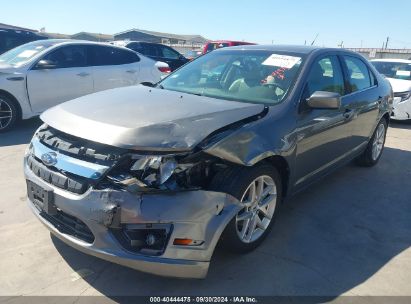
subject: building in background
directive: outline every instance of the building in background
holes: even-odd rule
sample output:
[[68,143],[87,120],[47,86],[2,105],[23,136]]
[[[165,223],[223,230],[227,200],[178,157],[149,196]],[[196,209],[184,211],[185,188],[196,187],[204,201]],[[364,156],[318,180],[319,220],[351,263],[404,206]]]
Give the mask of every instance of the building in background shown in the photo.
[[106,42],[114,40],[114,36],[113,35],[97,33],[84,32],[81,32],[71,35],[71,38],[74,39],[85,40],[99,42]]
[[208,40],[200,35],[181,35],[166,33],[143,30],[137,29],[131,29],[126,31],[118,33],[114,35],[114,40],[129,40],[150,42],[154,43],[173,44],[205,44]]
[[139,41],[155,43],[160,43],[172,47],[181,53],[185,53],[189,50],[200,50],[203,46],[203,45],[209,40],[200,35],[182,35],[167,33],[151,31],[136,29],[132,29],[125,31],[121,32],[114,35],[114,40],[122,40]]
[[348,49],[359,53],[368,59],[382,59],[386,58],[395,59],[410,59],[411,57],[411,49],[401,49],[369,48],[346,48]]

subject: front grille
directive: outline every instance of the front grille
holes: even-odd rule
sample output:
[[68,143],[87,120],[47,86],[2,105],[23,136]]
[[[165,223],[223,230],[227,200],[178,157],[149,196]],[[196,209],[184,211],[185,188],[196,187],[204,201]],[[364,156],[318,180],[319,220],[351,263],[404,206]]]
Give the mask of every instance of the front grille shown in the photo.
[[67,214],[60,210],[57,210],[57,213],[54,215],[50,215],[44,212],[41,212],[40,215],[46,220],[52,224],[56,229],[62,233],[69,235],[88,243],[93,243],[95,238],[91,231],[87,226],[87,225],[80,220],[73,216]]
[[36,134],[42,144],[52,149],[73,157],[79,159],[104,165],[112,166],[113,162],[119,159],[123,154],[127,152],[126,150],[116,147],[95,142],[71,135],[60,131],[49,126],[41,127]]
[[87,179],[71,174],[66,173],[67,175],[61,173],[53,170],[47,167],[41,163],[34,157],[31,154],[27,159],[27,164],[33,173],[48,183],[52,184],[60,188],[77,194],[81,194],[85,193],[90,186]]

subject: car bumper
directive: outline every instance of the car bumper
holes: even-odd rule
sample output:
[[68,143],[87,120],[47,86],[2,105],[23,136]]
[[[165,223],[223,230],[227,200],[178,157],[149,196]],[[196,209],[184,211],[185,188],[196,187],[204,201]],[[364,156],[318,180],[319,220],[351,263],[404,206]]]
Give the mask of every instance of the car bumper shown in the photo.
[[[105,260],[156,275],[185,278],[204,278],[208,270],[212,254],[221,234],[228,223],[240,209],[238,201],[228,194],[201,190],[159,194],[133,194],[126,191],[104,190],[89,190],[80,196],[56,187],[44,181],[33,173],[25,163],[25,175],[27,180],[53,193],[53,203],[58,210],[83,222],[89,229],[94,237],[92,242],[87,242],[71,234],[66,233],[44,215],[44,211],[29,198],[28,204],[35,215],[57,238],[80,251]],[[168,225],[172,227],[168,241],[164,250],[160,256],[154,256],[132,252],[125,248],[112,232],[112,226],[143,225]],[[174,238],[188,238],[201,241],[195,246],[173,245]]]
[[404,101],[400,101],[401,99],[397,97],[394,98],[393,106],[393,110],[391,116],[392,119],[399,120],[407,120],[411,119],[411,99],[408,99]]

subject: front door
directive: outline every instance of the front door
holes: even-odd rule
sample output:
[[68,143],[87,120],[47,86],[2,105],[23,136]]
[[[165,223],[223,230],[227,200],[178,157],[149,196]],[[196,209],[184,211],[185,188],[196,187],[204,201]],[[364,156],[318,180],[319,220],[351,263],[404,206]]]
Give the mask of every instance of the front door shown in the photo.
[[86,48],[82,45],[70,45],[61,47],[52,51],[39,60],[48,61],[48,66],[41,67],[38,63],[28,72],[27,79],[27,86],[28,94],[33,111],[39,113],[55,105],[93,92],[93,78],[91,68],[87,66],[86,57]]
[[[343,159],[346,154],[353,148],[352,135],[353,117],[351,109],[350,101],[344,96],[346,92],[342,68],[337,56],[331,55],[322,57],[315,61],[311,68],[305,87],[300,104],[299,115],[297,125],[297,142],[295,187],[303,186],[311,180],[311,178],[323,172],[334,164]],[[317,91],[327,91],[342,94],[340,109],[312,109],[307,106],[306,99]]]

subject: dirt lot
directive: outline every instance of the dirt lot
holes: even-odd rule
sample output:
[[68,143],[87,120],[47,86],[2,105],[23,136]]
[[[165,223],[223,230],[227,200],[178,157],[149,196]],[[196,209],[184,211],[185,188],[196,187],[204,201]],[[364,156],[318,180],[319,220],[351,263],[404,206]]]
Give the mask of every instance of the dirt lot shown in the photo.
[[401,123],[391,124],[385,150],[379,165],[369,169],[348,165],[288,201],[280,213],[273,230],[263,245],[254,252],[243,256],[236,256],[217,251],[213,258],[208,277],[204,280],[180,280],[156,277],[103,261],[76,251],[51,236],[26,206],[26,194],[22,163],[24,150],[34,130],[41,123],[37,118],[26,122],[14,131],[0,136],[0,295],[7,296],[30,295],[104,295],[110,297],[121,295],[269,295],[323,295],[332,297],[342,295],[411,295],[411,124]]

